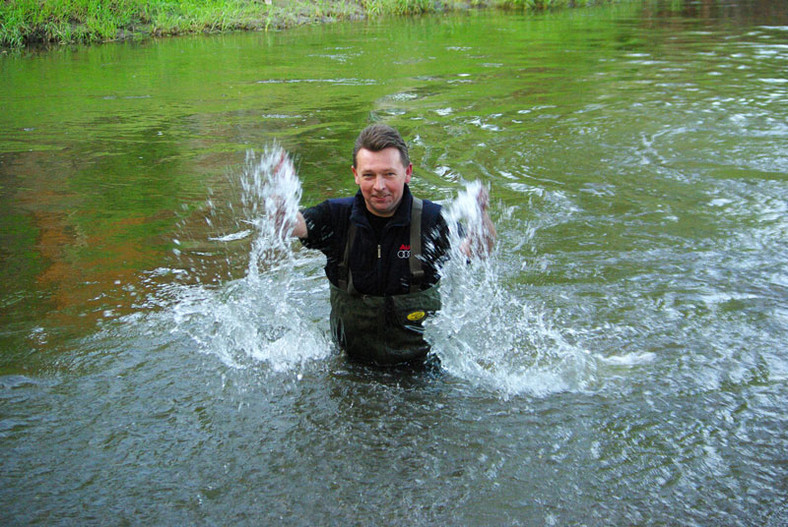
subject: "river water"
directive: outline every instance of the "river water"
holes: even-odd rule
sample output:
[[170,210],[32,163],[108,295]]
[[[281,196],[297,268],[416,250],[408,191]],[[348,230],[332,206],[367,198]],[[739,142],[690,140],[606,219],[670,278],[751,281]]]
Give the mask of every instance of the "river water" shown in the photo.
[[[81,47],[0,56],[0,317],[0,519],[6,525],[785,525],[788,518],[786,406],[788,401],[788,15],[782,2],[644,2],[532,15],[491,12],[328,25],[291,30]],[[382,371],[348,363],[328,339],[328,292],[321,255],[275,239],[264,219],[267,164],[278,147],[292,154],[300,188],[290,187],[287,203],[306,205],[354,192],[349,153],[358,130],[378,119],[398,127],[412,147],[414,192],[461,214],[466,186],[477,180],[490,188],[499,244],[490,260],[448,265],[443,282],[444,308],[426,330],[443,370],[426,372]]]

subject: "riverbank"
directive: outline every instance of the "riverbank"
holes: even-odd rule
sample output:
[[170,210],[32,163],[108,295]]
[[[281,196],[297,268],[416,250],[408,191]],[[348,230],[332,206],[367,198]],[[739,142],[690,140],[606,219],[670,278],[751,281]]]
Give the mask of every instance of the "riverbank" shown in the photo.
[[184,0],[177,2],[162,0],[112,0],[101,2],[94,0],[10,0],[0,4],[0,46],[4,51],[42,44],[65,44],[106,42],[122,40],[142,40],[153,37],[201,33],[212,33],[241,30],[276,30],[305,24],[358,19],[381,16],[406,15],[476,8],[528,9],[535,10],[562,7],[586,6],[603,0]]

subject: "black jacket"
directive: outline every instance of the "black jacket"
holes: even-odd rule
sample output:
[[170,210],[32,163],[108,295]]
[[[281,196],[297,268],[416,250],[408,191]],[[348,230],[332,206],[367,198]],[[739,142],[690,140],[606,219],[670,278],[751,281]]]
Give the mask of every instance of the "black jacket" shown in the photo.
[[[362,294],[381,296],[407,294],[410,286],[410,273],[407,252],[411,249],[409,240],[412,196],[409,189],[405,184],[402,201],[394,214],[386,225],[379,240],[367,217],[366,206],[360,190],[354,197],[332,199],[302,211],[308,230],[308,237],[300,240],[306,247],[322,251],[327,257],[325,272],[330,282],[337,286],[339,281],[339,265],[343,258],[348,230],[351,221],[357,224],[356,238],[353,242],[349,265],[355,289]],[[422,225],[422,237],[425,275],[421,289],[425,289],[437,283],[439,278],[438,270],[448,251],[448,228],[441,214],[441,206],[428,200],[423,200]]]

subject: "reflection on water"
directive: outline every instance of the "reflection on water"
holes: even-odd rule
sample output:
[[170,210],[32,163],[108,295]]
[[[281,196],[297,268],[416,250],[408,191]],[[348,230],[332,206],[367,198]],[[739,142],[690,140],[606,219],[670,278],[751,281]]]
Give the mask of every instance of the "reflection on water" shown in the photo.
[[[70,49],[0,58],[0,318],[0,481],[4,517],[12,524],[115,523],[190,524],[331,523],[392,524],[781,525],[786,521],[784,471],[788,320],[786,157],[788,17],[779,2],[637,3],[532,16],[489,12],[309,28],[281,33],[235,35]],[[489,187],[500,242],[490,260],[467,263],[455,257],[443,276],[444,309],[426,331],[444,366],[440,374],[378,371],[346,362],[327,337],[328,302],[321,257],[294,244],[276,245],[265,212],[266,145],[278,144],[292,154],[301,187],[285,191],[307,205],[355,191],[349,169],[353,139],[370,119],[397,125],[412,146],[415,192],[461,216],[463,189],[476,179]]]

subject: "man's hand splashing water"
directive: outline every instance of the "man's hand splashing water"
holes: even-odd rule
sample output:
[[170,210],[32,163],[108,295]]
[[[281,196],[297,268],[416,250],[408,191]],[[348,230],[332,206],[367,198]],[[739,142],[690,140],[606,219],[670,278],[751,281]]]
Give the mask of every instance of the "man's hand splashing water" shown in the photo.
[[465,237],[460,246],[460,252],[468,258],[486,258],[492,253],[497,235],[496,230],[488,214],[489,200],[489,192],[478,180],[468,184],[465,190],[460,192],[455,203],[454,212],[462,216],[465,232]]
[[261,156],[249,149],[246,156],[246,165],[241,180],[243,191],[243,203],[248,223],[256,227],[257,233],[253,246],[249,270],[249,275],[257,275],[258,265],[264,262],[271,263],[279,260],[283,256],[291,255],[290,244],[290,237],[298,223],[299,213],[299,204],[302,193],[301,183],[297,176],[291,158],[281,146],[276,145],[266,148]]
[[285,150],[275,146],[276,150],[274,157],[275,163],[269,176],[270,193],[266,195],[265,202],[266,215],[274,226],[276,237],[283,242],[289,239],[298,222],[299,213],[298,208],[301,195],[301,186],[291,159]]

